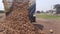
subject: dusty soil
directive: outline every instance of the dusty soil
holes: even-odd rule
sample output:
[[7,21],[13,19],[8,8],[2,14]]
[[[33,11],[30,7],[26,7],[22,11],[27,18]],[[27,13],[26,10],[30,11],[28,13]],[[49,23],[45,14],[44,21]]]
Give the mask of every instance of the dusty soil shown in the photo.
[[[42,24],[44,27],[45,34],[60,34],[60,19],[49,19],[37,18],[37,22],[38,24]],[[50,33],[50,29],[54,30],[53,31],[53,33]]]
[[[60,34],[60,19],[43,19],[43,18],[36,18],[37,24],[40,24],[44,26],[43,30],[44,29],[45,34]],[[0,16],[1,18],[0,18],[0,22],[3,21],[5,17],[5,14],[0,14]],[[50,31],[49,30],[52,29],[53,30],[53,33],[50,33]],[[1,31],[0,34],[4,34]],[[2,16],[2,17],[1,16]]]

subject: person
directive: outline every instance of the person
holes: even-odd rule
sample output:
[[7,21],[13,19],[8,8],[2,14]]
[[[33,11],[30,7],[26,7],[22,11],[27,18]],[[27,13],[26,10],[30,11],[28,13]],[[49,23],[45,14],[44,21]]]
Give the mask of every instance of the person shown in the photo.
[[35,12],[36,8],[36,4],[32,4],[29,8],[29,16],[30,14],[29,19],[32,21],[30,22],[35,22],[36,21],[35,16],[33,16]]

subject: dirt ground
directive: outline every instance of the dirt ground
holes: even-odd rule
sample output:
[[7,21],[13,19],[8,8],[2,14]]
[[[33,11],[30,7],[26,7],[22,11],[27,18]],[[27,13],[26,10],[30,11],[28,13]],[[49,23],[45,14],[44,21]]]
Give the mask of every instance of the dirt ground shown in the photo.
[[[44,26],[43,31],[44,29],[45,34],[60,34],[60,19],[46,19],[40,18],[36,18],[37,25],[38,24],[40,24]],[[0,22],[4,20],[5,16],[5,14],[3,14],[1,15],[0,13]],[[50,33],[50,29],[54,30],[53,31],[53,33]],[[1,31],[0,34],[2,33]]]
[[[38,18],[36,19],[38,24],[42,24],[44,26],[44,30],[45,34],[60,34],[60,19],[48,19]],[[53,33],[50,32],[50,30],[53,30]]]

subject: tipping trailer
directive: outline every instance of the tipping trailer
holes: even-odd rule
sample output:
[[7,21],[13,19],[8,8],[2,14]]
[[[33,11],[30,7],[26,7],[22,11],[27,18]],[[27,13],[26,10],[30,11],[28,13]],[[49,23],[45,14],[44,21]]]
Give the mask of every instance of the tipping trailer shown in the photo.
[[[29,9],[28,8],[29,12],[29,20],[30,18],[31,22],[35,22],[36,20],[36,18],[34,14],[35,14],[36,7],[36,3],[35,0],[29,0]],[[5,9],[6,16],[9,15],[10,11],[11,12],[13,8],[13,2],[18,2],[15,0],[3,0],[3,2]],[[27,2],[28,0],[20,0],[22,1],[18,0],[21,2]]]

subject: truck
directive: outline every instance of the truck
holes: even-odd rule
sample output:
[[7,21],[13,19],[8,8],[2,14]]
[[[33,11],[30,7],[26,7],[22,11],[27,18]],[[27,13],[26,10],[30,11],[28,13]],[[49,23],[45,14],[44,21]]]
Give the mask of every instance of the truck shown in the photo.
[[[31,22],[36,22],[35,9],[36,11],[36,1],[34,0],[18,0],[21,2],[25,2],[29,1],[29,10],[28,8],[29,12],[29,18]],[[4,7],[5,9],[5,13],[7,17],[13,8],[13,2],[18,2],[15,0],[3,0]]]

